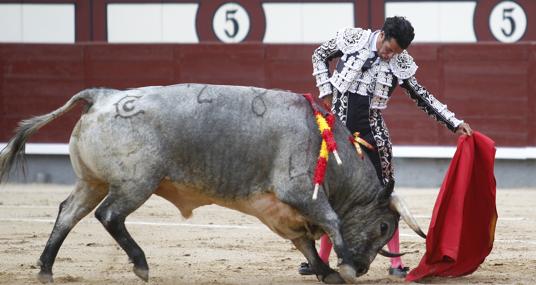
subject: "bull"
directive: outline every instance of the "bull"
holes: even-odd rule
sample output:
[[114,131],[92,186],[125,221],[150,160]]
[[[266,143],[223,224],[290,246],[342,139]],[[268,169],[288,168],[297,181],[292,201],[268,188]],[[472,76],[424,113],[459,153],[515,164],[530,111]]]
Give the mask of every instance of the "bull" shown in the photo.
[[[382,186],[370,161],[360,159],[348,139],[350,133],[341,122],[336,121],[333,130],[339,153],[344,160],[341,166],[329,159],[325,180],[316,199],[312,199],[312,178],[321,140],[310,103],[302,96],[292,92],[249,87],[190,84],[181,84],[170,86],[155,86],[121,91],[101,88],[81,91],[56,110],[21,122],[14,136],[0,154],[0,179],[5,180],[29,137],[40,128],[68,111],[80,101],[85,102],[86,108],[74,128],[69,141],[70,158],[77,180],[74,190],[60,205],[56,222],[38,262],[40,269],[38,279],[42,282],[53,282],[52,268],[59,249],[71,229],[85,216],[95,208],[95,216],[126,253],[133,264],[133,272],[143,280],[148,281],[149,268],[143,251],[126,229],[124,220],[154,194],[159,195],[175,205],[184,217],[190,217],[194,209],[203,205],[215,204],[255,216],[278,235],[291,241],[306,258],[320,281],[331,283],[355,282],[357,277],[364,275],[378,253],[388,256],[397,256],[382,249],[392,236],[401,216],[420,236],[424,235],[402,201],[392,194],[394,184]],[[338,258],[338,273],[321,261],[313,242],[326,232],[332,241]],[[320,104],[313,103],[319,110],[326,112]]]

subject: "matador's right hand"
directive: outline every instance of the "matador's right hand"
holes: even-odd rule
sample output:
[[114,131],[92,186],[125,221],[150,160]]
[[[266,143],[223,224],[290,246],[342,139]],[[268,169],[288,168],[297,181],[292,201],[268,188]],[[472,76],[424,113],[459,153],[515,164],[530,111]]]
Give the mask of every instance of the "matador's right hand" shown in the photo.
[[332,107],[332,100],[333,96],[334,95],[330,94],[325,96],[322,98],[323,103],[329,108],[328,111],[331,111]]
[[469,124],[465,123],[461,123],[458,127],[456,131],[457,134],[462,135],[472,135],[473,132]]

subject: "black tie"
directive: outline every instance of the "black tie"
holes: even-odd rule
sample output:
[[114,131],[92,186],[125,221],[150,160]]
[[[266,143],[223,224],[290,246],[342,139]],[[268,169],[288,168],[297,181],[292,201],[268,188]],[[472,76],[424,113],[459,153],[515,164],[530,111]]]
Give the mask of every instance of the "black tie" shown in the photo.
[[362,72],[364,72],[369,69],[376,60],[378,56],[376,51],[373,52],[374,56],[372,57],[367,59],[364,63],[362,67]]

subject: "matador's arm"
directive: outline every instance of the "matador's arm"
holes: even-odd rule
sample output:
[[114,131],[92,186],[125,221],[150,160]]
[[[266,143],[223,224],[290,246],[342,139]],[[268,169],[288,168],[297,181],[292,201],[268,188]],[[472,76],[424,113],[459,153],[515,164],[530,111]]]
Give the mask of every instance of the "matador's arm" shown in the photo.
[[447,105],[443,104],[438,100],[426,89],[421,85],[418,82],[414,76],[404,80],[401,85],[404,89],[406,94],[415,101],[418,107],[419,107],[426,113],[437,121],[444,125],[449,129],[455,133],[459,125],[463,123],[463,121],[456,118],[454,113],[450,111],[447,107]]
[[456,132],[459,126],[464,122],[456,118],[454,113],[447,109],[447,105],[443,104],[432,95],[428,90],[418,83],[415,74],[418,67],[417,66],[407,51],[405,51],[390,59],[390,66],[393,73],[399,80],[400,86],[404,89],[406,94],[426,113],[440,123],[444,125],[452,131]]
[[330,40],[325,42],[319,47],[315,50],[312,56],[313,71],[313,75],[316,80],[317,86],[319,89],[319,99],[333,93],[332,92],[332,86],[330,82],[329,61],[334,58],[342,56],[344,54],[337,48],[336,37]]

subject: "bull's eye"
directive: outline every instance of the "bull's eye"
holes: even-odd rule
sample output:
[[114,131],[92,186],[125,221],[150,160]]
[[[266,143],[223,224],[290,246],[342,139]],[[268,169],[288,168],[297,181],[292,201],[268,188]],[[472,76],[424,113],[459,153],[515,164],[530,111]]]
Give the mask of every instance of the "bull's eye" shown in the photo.
[[382,222],[380,225],[381,234],[384,235],[386,234],[388,229],[388,225],[387,224]]

